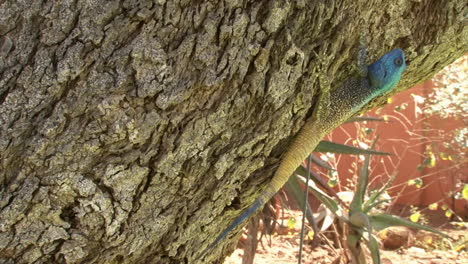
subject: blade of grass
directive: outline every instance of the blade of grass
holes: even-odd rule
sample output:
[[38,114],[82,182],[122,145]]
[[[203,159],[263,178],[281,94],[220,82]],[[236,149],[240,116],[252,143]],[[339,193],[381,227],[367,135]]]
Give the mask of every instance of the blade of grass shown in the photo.
[[307,159],[307,172],[308,170],[305,186],[304,198],[304,202],[302,220],[300,236],[300,244],[299,253],[298,264],[302,264],[302,251],[304,242],[305,224],[305,218],[307,213],[308,205],[308,191],[310,176],[310,167],[311,159],[310,154]]
[[385,122],[389,122],[388,121],[382,118],[373,117],[367,116],[361,116],[359,117],[352,117],[350,118],[346,121],[344,123],[360,122],[369,121]]

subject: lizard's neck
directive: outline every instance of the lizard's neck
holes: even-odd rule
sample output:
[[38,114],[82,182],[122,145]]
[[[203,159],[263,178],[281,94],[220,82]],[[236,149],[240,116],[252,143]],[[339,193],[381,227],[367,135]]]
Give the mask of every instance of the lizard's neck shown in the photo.
[[344,122],[352,116],[358,111],[374,97],[375,97],[375,90],[371,88],[368,79],[364,78],[351,78],[346,80],[344,84],[338,88],[330,92],[330,104],[320,115],[320,121],[323,125],[325,130],[329,131]]

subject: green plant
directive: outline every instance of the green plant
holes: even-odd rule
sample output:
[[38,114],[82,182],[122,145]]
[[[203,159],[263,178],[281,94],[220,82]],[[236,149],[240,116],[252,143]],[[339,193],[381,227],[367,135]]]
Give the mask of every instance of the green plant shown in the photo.
[[[308,233],[308,237],[313,237],[312,242],[313,245],[318,244],[318,234],[328,228],[335,220],[335,216],[326,206],[322,206],[317,213],[313,214],[308,204],[306,204],[304,198],[305,194],[298,181],[290,181],[285,186],[285,190],[293,199],[282,204],[281,208],[288,208],[293,206],[301,208],[307,207],[307,210],[304,210],[306,219],[312,227],[313,231]],[[314,151],[315,152],[342,154],[361,155],[367,154],[376,155],[390,155],[390,153],[371,150],[356,147],[323,140],[317,146]],[[250,221],[263,221],[263,228],[259,239],[255,239],[256,243],[250,243],[251,248],[248,249],[251,254],[255,254],[255,250],[262,237],[266,233],[272,233],[277,219],[271,211],[271,202],[269,202],[259,216]],[[332,179],[326,183],[321,177],[314,173],[313,174],[312,180],[327,190],[339,200],[340,193],[335,193],[330,187]],[[311,162],[318,166],[327,169],[332,175],[335,170],[326,162],[312,154],[309,157]],[[345,123],[356,122],[362,122],[373,121],[384,122],[384,119],[373,117],[360,116],[351,118]],[[317,221],[324,220],[320,228],[317,225]],[[305,173],[306,169],[302,166],[297,169]],[[302,230],[301,241],[302,246],[304,235],[304,230]],[[247,232],[256,234],[257,230],[249,230]],[[289,178],[298,178],[297,173]],[[254,257],[250,255],[249,259]],[[281,196],[277,194],[277,198]],[[343,202],[342,205],[346,206]]]
[[[346,227],[347,232],[345,238],[348,249],[353,263],[358,264],[366,263],[364,250],[362,245],[365,244],[369,250],[372,260],[374,264],[380,263],[380,255],[377,241],[373,234],[373,229],[378,231],[391,226],[404,226],[432,232],[440,235],[446,238],[450,237],[437,230],[393,215],[382,213],[378,210],[374,210],[385,200],[380,199],[392,181],[388,182],[377,191],[374,192],[366,198],[365,196],[369,180],[369,158],[371,153],[366,153],[364,163],[361,169],[359,181],[356,188],[354,196],[348,211],[346,207],[336,201],[331,197],[320,189],[315,182],[308,184],[310,192],[326,206]],[[291,181],[300,181],[305,182],[304,176],[304,170],[298,170],[299,177],[291,177]]]

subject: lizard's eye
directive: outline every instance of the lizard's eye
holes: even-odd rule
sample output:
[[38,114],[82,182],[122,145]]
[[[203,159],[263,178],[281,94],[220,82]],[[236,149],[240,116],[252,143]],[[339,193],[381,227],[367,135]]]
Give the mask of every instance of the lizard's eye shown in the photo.
[[402,65],[402,59],[400,58],[396,58],[394,61],[395,65],[400,66]]

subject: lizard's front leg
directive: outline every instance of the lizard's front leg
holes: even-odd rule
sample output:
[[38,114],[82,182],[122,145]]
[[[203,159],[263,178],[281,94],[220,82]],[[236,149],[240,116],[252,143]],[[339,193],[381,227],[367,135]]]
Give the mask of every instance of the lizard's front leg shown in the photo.
[[317,107],[314,109],[313,118],[316,118],[316,122],[319,122],[320,119],[325,117],[328,110],[330,106],[330,92],[331,86],[330,81],[326,74],[325,69],[326,67],[324,66],[326,62],[323,58],[326,55],[319,55],[314,52],[316,57],[319,61],[317,66],[315,68],[315,72],[318,76],[319,85],[320,89],[320,95],[319,95]]
[[356,66],[358,73],[361,78],[366,78],[368,74],[367,56],[366,45],[366,38],[365,34],[362,34],[360,38],[360,46],[357,58]]

